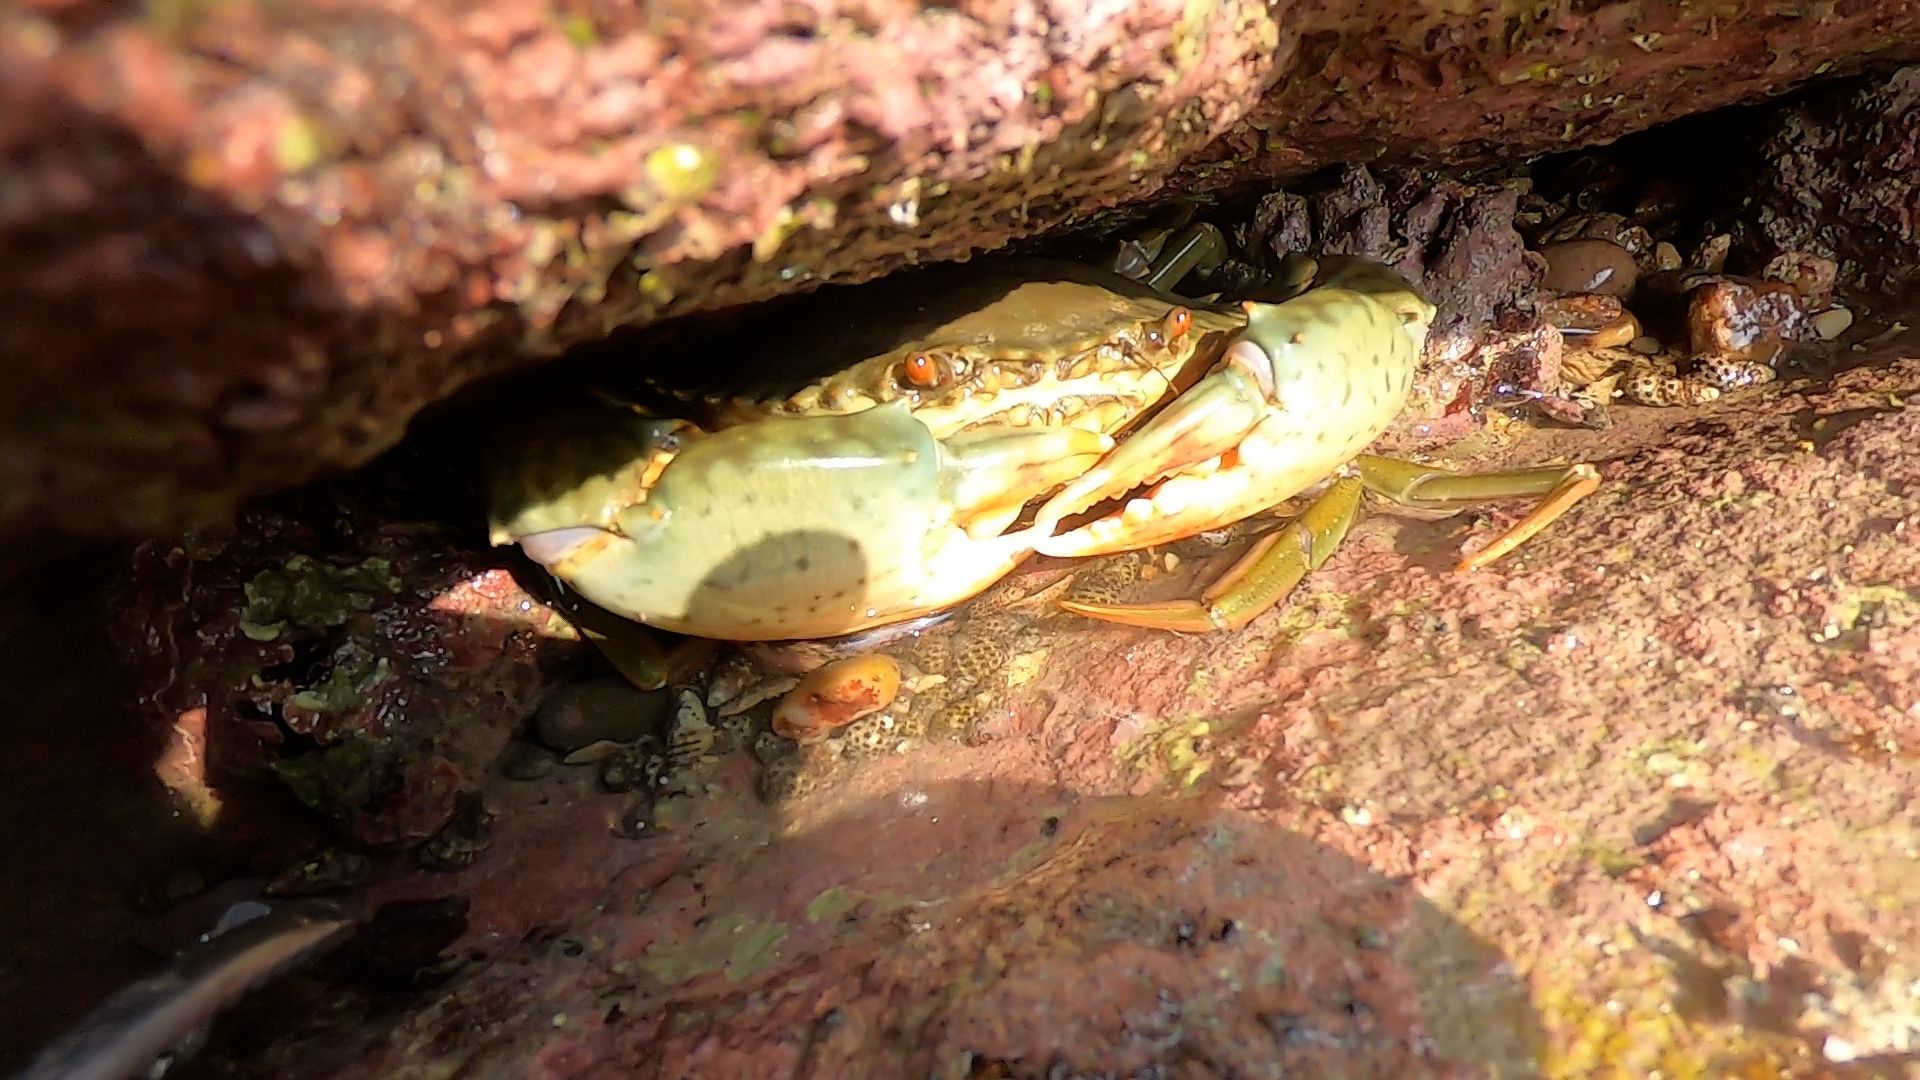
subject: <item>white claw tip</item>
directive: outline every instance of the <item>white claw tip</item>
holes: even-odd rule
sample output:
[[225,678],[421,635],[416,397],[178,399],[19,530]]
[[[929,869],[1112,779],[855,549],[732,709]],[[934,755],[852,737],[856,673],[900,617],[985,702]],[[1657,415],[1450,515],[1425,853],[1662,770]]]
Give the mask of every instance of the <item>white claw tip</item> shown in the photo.
[[584,545],[603,534],[601,530],[589,527],[574,527],[551,530],[519,537],[518,542],[525,554],[535,562],[550,568],[559,564]]

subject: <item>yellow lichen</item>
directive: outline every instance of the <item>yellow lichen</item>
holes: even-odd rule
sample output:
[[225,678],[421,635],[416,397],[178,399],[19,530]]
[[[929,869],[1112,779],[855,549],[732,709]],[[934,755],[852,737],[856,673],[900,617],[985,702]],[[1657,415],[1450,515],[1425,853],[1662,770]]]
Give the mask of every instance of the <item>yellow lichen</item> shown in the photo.
[[718,159],[701,148],[688,143],[675,143],[656,149],[647,156],[644,166],[647,177],[658,192],[673,202],[687,202],[698,198],[710,190],[717,179]]
[[275,160],[282,174],[297,174],[319,162],[323,155],[322,140],[316,127],[304,117],[294,116],[281,125],[275,140]]

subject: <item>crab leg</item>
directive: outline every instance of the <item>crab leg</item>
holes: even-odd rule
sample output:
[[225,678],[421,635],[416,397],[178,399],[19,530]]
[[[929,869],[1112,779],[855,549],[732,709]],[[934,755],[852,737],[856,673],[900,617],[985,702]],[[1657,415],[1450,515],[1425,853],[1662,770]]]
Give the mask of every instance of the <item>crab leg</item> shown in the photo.
[[1350,477],[1336,481],[1290,524],[1263,537],[1203,593],[1202,598],[1129,605],[1116,605],[1062,601],[1061,608],[1096,619],[1146,628],[1195,633],[1242,628],[1285,598],[1307,573],[1321,566],[1343,539],[1357,515],[1362,487],[1360,480]]
[[1456,569],[1469,571],[1488,565],[1534,536],[1598,487],[1600,478],[1596,468],[1586,463],[1461,474],[1374,455],[1363,455],[1355,461],[1370,489],[1404,506],[1426,509],[1448,509],[1508,498],[1544,496],[1534,509],[1487,545],[1464,557]]
[[1464,558],[1458,569],[1467,570],[1486,565],[1530,538],[1598,486],[1598,471],[1584,463],[1462,475],[1385,457],[1362,455],[1353,462],[1358,474],[1337,480],[1290,524],[1262,538],[1203,593],[1200,599],[1129,605],[1062,602],[1065,609],[1099,620],[1154,629],[1189,632],[1238,629],[1281,602],[1307,573],[1323,564],[1347,532],[1356,515],[1363,487],[1398,503],[1417,508],[1449,508],[1503,498],[1546,495],[1537,507],[1485,548]]
[[1153,261],[1142,280],[1150,287],[1163,292],[1169,292],[1196,269],[1217,267],[1223,260],[1228,250],[1224,236],[1217,226],[1202,222],[1182,230],[1165,241],[1165,245]]

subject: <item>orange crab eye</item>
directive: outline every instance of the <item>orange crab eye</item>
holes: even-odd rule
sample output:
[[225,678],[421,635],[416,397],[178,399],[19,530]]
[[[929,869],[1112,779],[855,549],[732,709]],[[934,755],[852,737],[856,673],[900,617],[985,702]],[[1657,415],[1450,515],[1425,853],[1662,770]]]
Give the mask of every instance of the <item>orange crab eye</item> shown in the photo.
[[930,389],[939,385],[945,378],[944,367],[936,356],[923,352],[918,352],[907,357],[901,367],[901,378],[908,385],[922,389]]
[[1176,340],[1184,335],[1191,329],[1193,317],[1192,313],[1189,309],[1182,307],[1175,307],[1166,315],[1163,323],[1165,334],[1169,340]]

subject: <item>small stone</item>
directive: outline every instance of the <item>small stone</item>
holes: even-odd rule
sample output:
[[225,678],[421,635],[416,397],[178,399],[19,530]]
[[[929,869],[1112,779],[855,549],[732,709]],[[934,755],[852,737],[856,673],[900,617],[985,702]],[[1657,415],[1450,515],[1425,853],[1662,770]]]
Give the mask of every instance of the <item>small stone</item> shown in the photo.
[[1632,313],[1627,311],[1617,298],[1593,293],[1564,295],[1539,305],[1539,316],[1561,332],[1571,346],[1579,348],[1602,349],[1625,345],[1642,335],[1640,325]]
[[625,751],[626,744],[608,740],[601,740],[567,754],[562,760],[565,765],[575,766],[600,763]]
[[1821,339],[1830,341],[1836,339],[1850,328],[1854,320],[1853,314],[1849,309],[1842,307],[1833,307],[1814,315],[1811,320],[1812,327]]
[[763,763],[769,762],[783,757],[790,756],[794,748],[793,743],[768,730],[764,730],[756,734],[749,750],[755,759]]
[[548,698],[534,717],[533,730],[540,742],[560,752],[572,752],[602,741],[628,742],[658,728],[674,700],[668,691],[640,691],[624,680],[610,677],[562,687]]
[[750,685],[737,696],[719,707],[717,715],[723,719],[741,715],[765,701],[783,696],[800,681],[794,676],[781,677],[768,677]]
[[1659,339],[1651,335],[1643,335],[1634,339],[1628,346],[1630,350],[1641,355],[1648,356],[1658,355],[1663,347]]
[[523,739],[516,739],[509,742],[499,759],[500,772],[509,779],[527,781],[539,779],[553,772],[558,763],[555,754],[545,747]]
[[1717,274],[1724,270],[1726,259],[1731,247],[1732,237],[1727,234],[1717,234],[1706,239],[1697,247],[1691,263],[1695,268]]
[[1645,764],[1649,771],[1657,775],[1668,776],[1678,773],[1685,768],[1685,762],[1677,755],[1667,751],[1659,751],[1652,754],[1646,759]]
[[1785,251],[1770,259],[1761,273],[1762,279],[1792,286],[1805,300],[1810,308],[1826,307],[1831,302],[1837,278],[1837,265],[1834,260],[1810,252],[1800,251]]
[[1562,293],[1592,293],[1623,299],[1631,295],[1639,274],[1633,256],[1621,245],[1608,240],[1585,238],[1548,244],[1539,250],[1547,262],[1547,269],[1541,280],[1541,288]]
[[1723,356],[1740,361],[1770,364],[1783,352],[1786,340],[1797,336],[1806,316],[1803,299],[1792,287],[1774,283],[1751,285],[1729,279],[1700,284],[1689,293],[1687,320],[1692,353]]
[[735,652],[717,663],[710,671],[705,703],[709,708],[718,708],[729,703],[742,696],[752,685],[756,676],[753,663],[745,656]]
[[1654,246],[1653,261],[1656,271],[1669,271],[1679,269],[1683,264],[1683,260],[1677,248],[1672,243],[1661,241]]
[[164,912],[208,889],[208,882],[200,871],[191,867],[177,867],[142,885],[140,889],[137,904],[143,911]]

